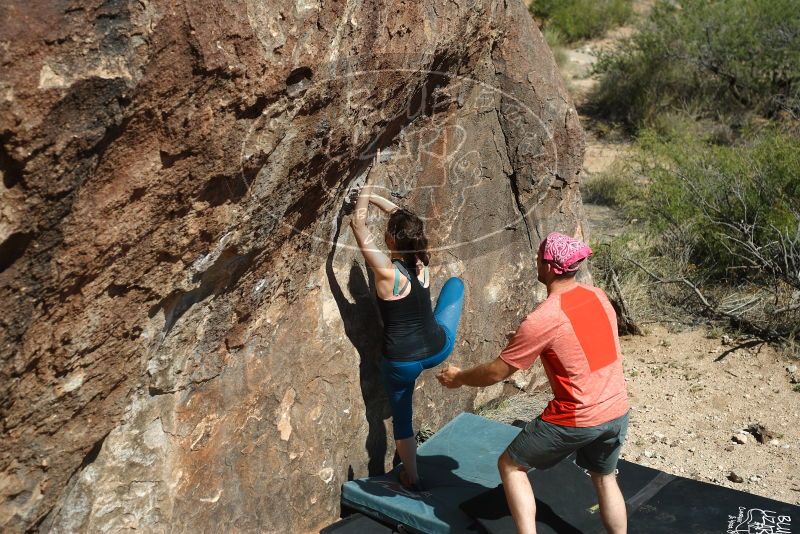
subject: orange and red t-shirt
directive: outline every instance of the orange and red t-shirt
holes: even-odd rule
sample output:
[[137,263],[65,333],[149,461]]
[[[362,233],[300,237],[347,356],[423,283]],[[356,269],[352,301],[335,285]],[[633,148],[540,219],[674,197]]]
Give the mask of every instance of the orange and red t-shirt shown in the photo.
[[574,289],[551,295],[526,317],[499,357],[517,369],[528,369],[539,355],[554,395],[541,415],[542,419],[548,422],[565,426],[586,427],[602,424],[625,414],[629,409],[626,385],[623,375],[620,344],[617,332],[616,313],[602,289],[579,284]]

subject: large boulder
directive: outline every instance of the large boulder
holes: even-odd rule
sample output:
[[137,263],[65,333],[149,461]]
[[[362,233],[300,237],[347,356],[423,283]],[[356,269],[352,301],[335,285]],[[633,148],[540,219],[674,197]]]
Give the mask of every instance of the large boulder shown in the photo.
[[[520,0],[425,0],[409,2],[287,0],[88,0],[69,2],[6,0],[0,7],[0,168],[0,400],[0,528],[4,531],[199,531],[296,532],[315,528],[337,517],[341,482],[391,467],[393,450],[388,406],[377,374],[381,327],[370,279],[349,229],[348,192],[369,174],[381,191],[425,217],[431,241],[434,294],[449,275],[462,276],[467,286],[465,309],[453,362],[465,366],[497,356],[508,334],[543,295],[534,274],[535,244],[549,230],[582,233],[578,181],[583,151],[582,131],[550,52]],[[498,391],[443,390],[426,370],[415,395],[415,425],[432,429]],[[373,232],[381,240],[385,220],[375,213]],[[377,147],[387,156],[369,164]]]

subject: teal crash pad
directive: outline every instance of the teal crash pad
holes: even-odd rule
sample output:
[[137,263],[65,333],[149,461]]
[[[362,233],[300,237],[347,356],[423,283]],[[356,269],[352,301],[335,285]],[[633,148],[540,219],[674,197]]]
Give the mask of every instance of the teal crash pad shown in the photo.
[[426,490],[419,493],[408,492],[398,483],[396,470],[388,474],[350,481],[343,485],[342,504],[395,527],[402,525],[406,531],[434,534],[480,532],[477,522],[459,507],[462,503],[498,486],[501,482],[497,468],[497,459],[521,429],[493,421],[472,414],[464,413],[453,419],[418,449],[418,469]]

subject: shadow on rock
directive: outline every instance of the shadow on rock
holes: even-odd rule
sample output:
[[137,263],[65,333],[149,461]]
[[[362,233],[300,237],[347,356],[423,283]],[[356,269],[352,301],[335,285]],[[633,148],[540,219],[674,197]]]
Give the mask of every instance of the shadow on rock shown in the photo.
[[367,280],[359,266],[354,260],[350,269],[347,284],[348,292],[355,301],[352,302],[346,297],[335,275],[333,266],[343,213],[337,219],[336,233],[333,240],[333,245],[326,262],[326,272],[330,288],[339,310],[347,337],[356,349],[360,357],[359,370],[359,379],[368,425],[368,434],[365,446],[368,456],[368,474],[372,476],[386,473],[384,461],[387,450],[387,438],[384,421],[391,413],[386,394],[381,381],[380,360],[382,325],[374,294],[374,282],[371,271]]

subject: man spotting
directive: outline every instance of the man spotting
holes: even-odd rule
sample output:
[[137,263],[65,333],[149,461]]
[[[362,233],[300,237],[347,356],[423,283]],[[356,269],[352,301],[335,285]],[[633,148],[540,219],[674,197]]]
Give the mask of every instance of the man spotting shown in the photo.
[[519,369],[528,369],[540,355],[554,396],[541,415],[529,422],[499,458],[498,465],[508,503],[518,532],[525,534],[536,533],[534,494],[526,473],[530,468],[547,469],[577,451],[576,463],[589,473],[598,497],[602,521],[608,531],[615,534],[627,532],[627,521],[625,503],[615,475],[619,454],[627,432],[629,407],[623,374],[615,311],[602,290],[578,283],[575,276],[582,263],[592,252],[586,243],[554,231],[541,242],[537,256],[538,280],[547,286],[548,297],[524,319],[504,350],[496,360],[465,370],[450,366],[436,375],[441,384],[449,388],[465,386],[485,387],[506,379]]

